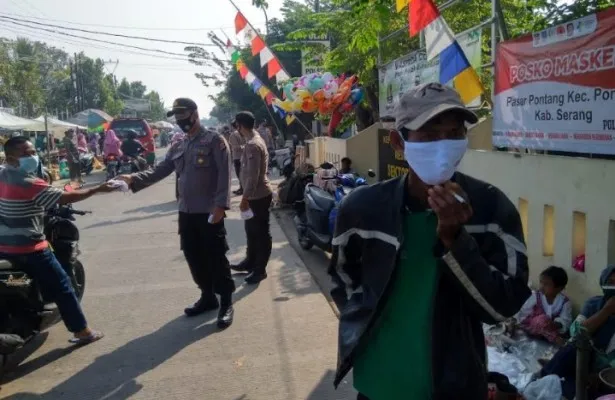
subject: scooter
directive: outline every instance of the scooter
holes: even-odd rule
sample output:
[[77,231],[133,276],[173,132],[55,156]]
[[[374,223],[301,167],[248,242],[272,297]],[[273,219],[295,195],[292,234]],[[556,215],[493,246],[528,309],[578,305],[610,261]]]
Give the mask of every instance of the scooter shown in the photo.
[[80,160],[80,172],[83,173],[88,176],[92,173],[94,166],[94,161],[93,163],[94,155],[91,153],[82,153],[81,152],[79,162]]
[[109,154],[105,161],[106,167],[106,179],[109,180],[113,179],[114,177],[118,175],[119,165],[118,157],[114,154]]
[[[0,359],[0,373],[8,360],[8,356],[16,351],[42,331],[60,321],[61,317],[55,304],[47,302],[43,297],[38,286],[18,264],[5,260],[0,260]],[[50,209],[45,218],[45,235],[58,260],[68,275],[79,300],[83,297],[85,286],[85,273],[83,265],[78,259],[79,253],[79,231],[74,222],[74,215],[85,215],[91,212],[75,210],[69,205],[62,205]],[[74,190],[69,185],[65,185],[65,191]]]
[[[306,184],[303,201],[298,203],[296,207],[297,214],[295,221],[297,226],[299,243],[303,249],[309,250],[315,245],[319,248],[325,251],[330,252],[332,248],[331,244],[339,205],[345,196],[352,192],[355,188],[367,185],[367,181],[363,178],[350,174],[336,176],[337,184],[333,194],[311,183]],[[371,169],[367,172],[369,177],[375,177],[375,173]]]

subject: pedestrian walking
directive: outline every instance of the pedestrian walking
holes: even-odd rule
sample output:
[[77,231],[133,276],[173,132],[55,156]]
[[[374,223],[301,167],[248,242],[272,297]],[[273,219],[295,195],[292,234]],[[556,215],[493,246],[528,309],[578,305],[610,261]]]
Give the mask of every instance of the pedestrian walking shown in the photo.
[[270,213],[269,209],[272,201],[272,193],[267,176],[268,161],[269,157],[266,145],[263,139],[254,129],[255,120],[252,113],[243,111],[237,114],[235,121],[240,133],[246,141],[241,160],[240,181],[243,187],[243,195],[240,205],[240,210],[245,217],[245,228],[247,239],[247,248],[246,257],[240,264],[231,266],[232,270],[249,273],[245,280],[248,284],[255,284],[267,278],[266,267],[271,254],[272,244],[272,239],[270,231]]
[[229,138],[229,140],[235,171],[240,185],[239,190],[232,192],[237,195],[242,195],[243,191],[241,182],[240,178],[241,164],[241,160],[245,145],[245,140],[238,130],[237,125],[234,120],[232,123],[232,128],[233,130]]
[[76,144],[75,134],[74,130],[70,129],[65,132],[65,136],[63,140],[63,144],[66,152],[66,159],[68,164],[70,181],[73,182],[83,183],[81,176],[81,170],[79,152],[78,148]]
[[130,175],[124,175],[119,177],[128,183],[134,193],[156,183],[175,172],[178,178],[178,206],[179,210],[178,225],[182,249],[194,280],[201,290],[201,297],[194,305],[183,310],[187,316],[194,316],[219,308],[217,324],[221,329],[232,325],[234,315],[232,296],[235,288],[226,254],[229,249],[224,222],[225,212],[230,207],[231,167],[230,149],[227,142],[221,134],[201,127],[196,103],[189,98],[177,98],[167,116],[175,116],[178,125],[187,135],[185,139],[173,145],[169,150],[164,160],[157,165],[154,169]]
[[482,323],[493,324],[514,316],[529,296],[527,256],[520,216],[512,202],[496,187],[455,171],[467,148],[466,122],[477,123],[477,116],[465,107],[455,89],[429,82],[405,92],[395,110],[395,130],[390,133],[391,147],[405,155],[410,168],[407,175],[353,191],[342,202],[336,223],[330,272],[339,288],[332,293],[340,304],[338,367],[334,383],[336,387],[352,368],[354,385],[363,400],[416,399],[448,400],[453,399],[487,399],[486,354]]

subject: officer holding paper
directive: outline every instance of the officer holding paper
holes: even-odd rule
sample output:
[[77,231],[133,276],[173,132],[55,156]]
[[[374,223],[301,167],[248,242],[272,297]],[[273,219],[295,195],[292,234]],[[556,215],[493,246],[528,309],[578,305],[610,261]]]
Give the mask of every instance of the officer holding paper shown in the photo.
[[249,284],[255,284],[267,278],[266,267],[271,254],[272,244],[272,239],[270,231],[270,214],[269,210],[272,200],[272,191],[267,176],[267,171],[269,159],[266,143],[258,132],[254,130],[255,119],[252,113],[245,111],[237,114],[235,120],[239,132],[246,141],[243,153],[241,157],[240,180],[243,190],[243,195],[240,205],[241,214],[245,221],[245,227],[247,239],[247,256],[240,264],[231,266],[232,270],[249,273],[245,280]]
[[172,145],[163,161],[157,165],[155,169],[119,177],[129,184],[132,191],[136,192],[156,183],[175,172],[178,178],[179,231],[182,249],[195,282],[201,290],[201,297],[194,305],[183,310],[187,316],[194,316],[219,308],[218,325],[221,329],[232,325],[234,313],[232,305],[232,294],[235,288],[226,254],[228,247],[224,222],[225,212],[230,207],[231,161],[229,146],[226,140],[222,135],[201,126],[196,103],[188,98],[177,98],[167,116],[175,116],[177,123],[186,134],[184,139]]

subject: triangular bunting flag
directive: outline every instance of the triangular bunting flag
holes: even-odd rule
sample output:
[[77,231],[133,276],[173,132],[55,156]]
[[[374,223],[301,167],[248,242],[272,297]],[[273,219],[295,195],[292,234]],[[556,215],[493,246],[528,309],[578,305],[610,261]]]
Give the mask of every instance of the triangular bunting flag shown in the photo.
[[268,64],[268,78],[272,78],[282,70],[282,68],[277,58],[273,58]]
[[261,67],[264,67],[270,61],[274,58],[274,56],[270,49],[266,46],[260,53],[260,63]]
[[409,2],[409,0],[396,0],[396,6],[397,12],[401,12],[407,6]]
[[260,36],[257,36],[252,39],[251,43],[252,49],[252,55],[255,56],[261,52],[262,50],[266,48],[266,44]]
[[239,34],[248,24],[248,22],[241,12],[238,12],[235,18],[235,26],[236,34]]
[[276,79],[277,83],[280,83],[291,79],[291,77],[282,69],[276,73]]
[[[246,81],[247,83],[251,85],[257,78],[256,77],[252,72],[248,70],[248,71],[245,77],[243,77]],[[247,67],[245,67],[246,69],[247,71]]]
[[242,64],[238,64],[238,70],[241,77],[245,80],[248,74],[250,73],[246,66]]
[[245,37],[247,41],[252,42],[253,39],[258,36],[254,30],[250,27],[249,27],[245,29]]
[[236,64],[239,60],[241,56],[241,55],[240,51],[236,50],[231,55],[231,62],[232,64]]
[[285,120],[287,124],[288,125],[292,124],[295,120],[297,118],[293,115],[287,115]]
[[261,87],[258,91],[259,95],[264,99],[270,92],[266,87]]
[[272,92],[270,92],[266,95],[265,100],[266,102],[270,107],[273,101],[274,101],[276,97],[275,96]]
[[252,84],[253,88],[255,91],[261,89],[259,88],[263,87],[263,83],[258,79],[256,79]]

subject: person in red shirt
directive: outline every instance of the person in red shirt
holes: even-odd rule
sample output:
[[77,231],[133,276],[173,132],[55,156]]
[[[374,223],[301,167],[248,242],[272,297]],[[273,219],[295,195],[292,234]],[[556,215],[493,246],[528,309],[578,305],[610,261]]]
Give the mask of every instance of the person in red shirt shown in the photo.
[[103,334],[88,327],[86,320],[69,278],[50,248],[44,234],[44,218],[46,210],[58,204],[67,204],[84,200],[96,193],[110,192],[116,189],[108,183],[92,188],[66,192],[49,185],[43,180],[35,176],[39,163],[35,148],[26,137],[15,137],[8,140],[5,145],[6,165],[0,169],[0,258],[19,264],[38,284],[45,299],[55,302],[69,331],[75,335],[70,342],[81,344],[87,344],[102,338]]

